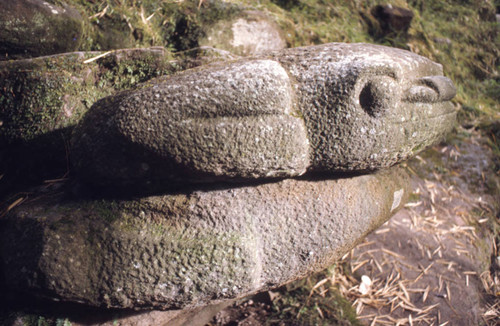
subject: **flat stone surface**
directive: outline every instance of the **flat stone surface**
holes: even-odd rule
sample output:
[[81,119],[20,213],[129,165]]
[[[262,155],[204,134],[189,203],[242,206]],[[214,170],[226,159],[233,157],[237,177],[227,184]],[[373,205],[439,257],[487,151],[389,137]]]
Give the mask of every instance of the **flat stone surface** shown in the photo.
[[184,309],[214,304],[276,287],[328,266],[348,251],[368,233],[383,223],[404,204],[408,193],[408,175],[396,168],[379,173],[335,180],[303,180],[287,179],[279,182],[232,188],[214,187],[131,200],[73,200],[62,194],[45,194],[12,210],[2,221],[0,232],[0,254],[3,270],[0,279],[10,289],[38,294],[45,297],[102,307],[127,308]]
[[73,161],[82,180],[98,188],[120,186],[123,190],[165,189],[176,184],[222,181],[246,181],[256,179],[297,176],[308,172],[319,173],[369,171],[391,166],[414,155],[442,138],[453,126],[457,112],[449,101],[455,94],[455,88],[450,80],[442,75],[442,66],[408,51],[376,45],[333,43],[324,45],[282,50],[266,56],[210,65],[186,71],[171,77],[152,80],[135,90],[127,91],[102,99],[91,108],[77,129],[73,141]]

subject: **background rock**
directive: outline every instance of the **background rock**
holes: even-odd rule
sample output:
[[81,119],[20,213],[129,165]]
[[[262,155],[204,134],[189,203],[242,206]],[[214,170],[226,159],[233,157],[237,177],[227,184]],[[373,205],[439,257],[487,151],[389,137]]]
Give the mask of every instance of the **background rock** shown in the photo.
[[[43,178],[59,178],[68,171],[68,146],[72,129],[89,107],[97,100],[118,90],[131,87],[150,78],[171,73],[183,68],[183,57],[176,61],[163,47],[141,49],[126,49],[109,53],[97,52],[77,52],[31,59],[0,62],[0,175],[4,175],[0,182],[0,195],[12,190],[28,181],[39,181]],[[206,50],[206,58],[210,57],[210,51]],[[195,65],[195,60],[187,65]]]
[[270,17],[259,11],[244,11],[239,14],[230,20],[221,20],[209,28],[205,37],[200,40],[199,45],[206,45],[226,50],[242,56],[257,55],[276,50],[280,50],[286,47],[286,42],[279,27]]
[[5,286],[13,290],[30,292],[48,297],[103,307],[176,309],[215,304],[223,300],[242,297],[254,292],[273,288],[326,267],[340,257],[369,232],[384,222],[405,203],[408,191],[407,175],[400,170],[395,169],[375,174],[342,179],[310,181],[289,179],[274,183],[229,189],[219,188],[187,191],[183,193],[143,198],[131,201],[84,200],[66,200],[59,195],[43,195],[35,200],[20,206],[3,221],[0,244]]
[[414,15],[414,14],[411,10],[403,8],[390,5],[378,5],[373,7],[371,11],[372,15],[379,21],[381,29],[383,34],[394,33],[407,33]]
[[66,52],[71,52],[77,50],[82,40],[83,34],[83,21],[78,11],[67,5],[57,5],[41,0],[2,0],[0,15],[0,60],[24,58],[34,57]]

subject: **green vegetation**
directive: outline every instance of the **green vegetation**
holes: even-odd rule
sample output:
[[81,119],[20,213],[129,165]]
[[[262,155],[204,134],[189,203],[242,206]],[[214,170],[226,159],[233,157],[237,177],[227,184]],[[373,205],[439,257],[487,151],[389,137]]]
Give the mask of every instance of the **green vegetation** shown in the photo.
[[71,322],[67,319],[63,318],[45,317],[34,314],[13,313],[7,316],[0,316],[0,324],[5,325],[33,326],[72,326]]
[[[283,287],[278,290],[278,297],[273,301],[272,312],[268,320],[270,322],[277,320],[295,325],[327,325],[354,326],[363,325],[357,320],[355,310],[352,306],[340,293],[332,284],[332,275],[335,274],[337,266],[332,266],[331,268],[315,274],[305,279],[291,283]],[[346,266],[340,267],[345,270]]]
[[29,315],[23,318],[23,322],[25,326],[71,326],[72,324],[67,319],[51,318],[46,318],[39,316],[33,315]]

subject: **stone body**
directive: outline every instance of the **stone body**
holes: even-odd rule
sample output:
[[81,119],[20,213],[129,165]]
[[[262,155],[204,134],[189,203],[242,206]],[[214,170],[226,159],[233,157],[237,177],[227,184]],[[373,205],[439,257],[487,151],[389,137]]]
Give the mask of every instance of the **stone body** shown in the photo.
[[67,5],[60,6],[41,0],[0,0],[0,60],[4,60],[35,57],[59,53],[70,52],[77,50],[81,42],[83,34],[83,19],[77,10]]
[[82,180],[99,187],[159,190],[177,184],[219,181],[241,181],[255,179],[298,176],[307,172],[320,173],[370,171],[394,165],[442,139],[454,124],[456,112],[449,100],[456,94],[452,81],[442,75],[442,66],[411,52],[377,45],[332,43],[318,46],[288,49],[257,58],[244,59],[234,62],[210,65],[186,71],[171,77],[152,80],[135,90],[122,92],[97,102],[77,128],[73,141],[73,161]]
[[344,254],[369,232],[383,223],[404,204],[408,194],[408,176],[397,168],[375,174],[335,180],[300,180],[288,179],[273,183],[231,188],[214,187],[125,201],[96,200],[92,201],[65,199],[59,195],[46,194],[37,200],[22,205],[11,211],[2,221],[0,240],[4,285],[11,289],[36,293],[44,297],[88,304],[93,306],[122,308],[189,309],[245,296],[255,292],[276,287],[328,266]]

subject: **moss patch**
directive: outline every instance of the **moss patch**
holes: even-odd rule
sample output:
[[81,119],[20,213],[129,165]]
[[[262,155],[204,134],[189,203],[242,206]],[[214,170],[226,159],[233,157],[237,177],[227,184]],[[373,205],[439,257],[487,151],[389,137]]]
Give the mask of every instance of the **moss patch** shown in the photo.
[[[330,269],[315,274],[305,279],[291,283],[279,289],[279,296],[273,302],[271,315],[269,320],[278,320],[285,323],[289,322],[295,325],[328,325],[351,326],[359,326],[363,324],[357,319],[355,310],[352,306],[340,293],[335,287],[330,286],[328,281],[332,276],[335,266]],[[323,282],[324,286],[314,288],[319,282]],[[317,295],[318,291],[322,291],[323,295]]]

